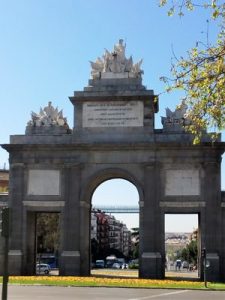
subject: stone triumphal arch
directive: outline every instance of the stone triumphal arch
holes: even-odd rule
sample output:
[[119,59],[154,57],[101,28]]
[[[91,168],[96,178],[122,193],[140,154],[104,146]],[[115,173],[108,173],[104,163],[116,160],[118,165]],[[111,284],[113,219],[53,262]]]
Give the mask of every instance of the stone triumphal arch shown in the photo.
[[[158,111],[158,100],[153,91],[148,89],[142,85],[141,61],[134,64],[132,57],[126,59],[124,43],[121,39],[111,52],[106,50],[102,57],[91,63],[91,79],[83,91],[76,91],[70,100],[74,108],[74,127],[70,129],[64,115],[50,103],[38,113],[33,112],[27,125],[25,135],[14,135],[10,137],[10,143],[1,146],[9,152],[10,172],[10,186],[7,205],[11,208],[11,231],[9,249],[9,274],[33,274],[35,263],[35,212],[59,212],[61,220],[61,235],[59,259],[59,275],[90,275],[90,215],[92,194],[98,185],[107,179],[122,178],[130,181],[135,185],[139,193],[140,219],[140,265],[139,276],[143,278],[163,278],[165,274],[164,213],[195,213],[200,215],[200,246],[207,248],[207,258],[210,262],[209,280],[225,280],[225,198],[221,192],[221,159],[225,146],[219,139],[213,145],[207,135],[199,145],[192,145],[192,136],[184,131],[184,126],[189,122],[184,117],[186,109],[185,104],[174,111],[167,109],[166,116],[162,118],[163,129],[155,129],[154,116]],[[4,259],[1,251],[0,260]]]

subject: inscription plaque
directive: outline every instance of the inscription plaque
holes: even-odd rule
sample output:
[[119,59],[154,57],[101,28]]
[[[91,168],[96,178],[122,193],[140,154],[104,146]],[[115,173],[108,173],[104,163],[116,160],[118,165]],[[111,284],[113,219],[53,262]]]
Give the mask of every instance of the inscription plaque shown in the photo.
[[83,127],[139,127],[143,126],[143,102],[139,101],[112,101],[98,102],[87,102],[83,104]]
[[184,170],[186,169],[182,170],[166,170],[166,178],[165,195],[168,196],[195,196],[193,195],[199,196],[200,194],[200,183],[199,170],[191,169]]
[[28,175],[28,195],[52,195],[57,196],[55,195],[60,195],[60,171],[58,170],[42,170],[36,169],[34,170],[29,170]]

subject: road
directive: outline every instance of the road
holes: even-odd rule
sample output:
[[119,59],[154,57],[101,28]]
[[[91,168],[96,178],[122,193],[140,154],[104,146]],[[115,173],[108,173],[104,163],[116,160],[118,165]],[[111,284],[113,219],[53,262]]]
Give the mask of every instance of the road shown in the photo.
[[225,299],[225,291],[202,291],[162,289],[144,289],[122,288],[108,288],[70,287],[59,287],[37,286],[19,286],[9,285],[8,290],[8,300],[69,300],[90,300],[101,300],[105,299],[110,300],[149,300],[153,299],[174,300],[221,300]]

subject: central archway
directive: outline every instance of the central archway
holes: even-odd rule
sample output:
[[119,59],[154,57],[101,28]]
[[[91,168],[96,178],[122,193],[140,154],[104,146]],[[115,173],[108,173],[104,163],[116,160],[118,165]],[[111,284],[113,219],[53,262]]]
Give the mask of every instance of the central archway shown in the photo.
[[[126,180],[117,178],[105,181],[98,186],[94,192],[92,198],[91,221],[90,231],[91,245],[91,260],[92,274],[106,274],[117,275],[128,276],[132,271],[132,276],[137,276],[139,257],[139,195],[135,186],[130,182]],[[128,273],[128,265],[133,270]],[[124,270],[121,274],[121,269]]]
[[[136,206],[139,207],[143,201],[143,189],[139,181],[129,172],[125,170],[117,169],[113,169],[109,168],[111,169],[106,169],[96,173],[91,176],[88,185],[84,189],[85,192],[82,198],[82,205],[87,207],[89,207],[89,218],[88,229],[86,224],[81,225],[81,236],[86,237],[85,231],[88,235],[88,239],[85,238],[86,242],[84,243],[90,245],[85,249],[89,249],[88,258],[89,256],[88,273],[90,275],[92,266],[91,249],[91,212],[94,207],[93,200],[92,202],[94,196],[97,192],[99,187],[111,182],[125,182],[125,186],[123,188],[125,194],[126,186],[132,186],[132,190],[136,192]],[[138,224],[141,232],[141,224],[139,221],[140,218],[138,216]],[[117,192],[115,190],[111,193],[116,195]],[[127,261],[129,256],[127,254],[126,261]],[[113,196],[110,197],[113,199]],[[85,261],[82,263],[85,264]]]

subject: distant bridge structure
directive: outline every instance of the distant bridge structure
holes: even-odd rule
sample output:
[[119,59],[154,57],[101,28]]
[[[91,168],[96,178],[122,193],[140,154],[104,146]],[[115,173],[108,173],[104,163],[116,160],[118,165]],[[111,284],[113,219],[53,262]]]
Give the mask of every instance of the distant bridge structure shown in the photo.
[[92,208],[92,210],[101,210],[102,212],[109,213],[139,213],[139,206],[109,206],[97,205]]

